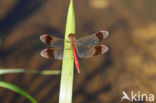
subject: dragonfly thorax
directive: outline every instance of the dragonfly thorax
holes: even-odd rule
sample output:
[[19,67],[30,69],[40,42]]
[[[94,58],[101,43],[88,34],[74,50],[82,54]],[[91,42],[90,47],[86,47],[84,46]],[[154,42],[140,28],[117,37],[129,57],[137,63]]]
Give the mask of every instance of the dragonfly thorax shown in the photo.
[[70,40],[72,47],[76,48],[77,46],[75,34],[71,33],[68,35],[68,36]]

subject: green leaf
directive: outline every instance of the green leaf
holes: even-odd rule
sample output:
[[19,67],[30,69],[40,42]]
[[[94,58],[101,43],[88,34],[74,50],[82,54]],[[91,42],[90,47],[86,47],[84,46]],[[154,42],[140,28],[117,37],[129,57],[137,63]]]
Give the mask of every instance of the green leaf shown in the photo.
[[35,74],[48,75],[56,75],[60,74],[60,71],[58,70],[36,70],[22,69],[7,69],[3,68],[5,69],[0,69],[0,75],[12,73],[31,73]]
[[68,36],[70,33],[74,33],[75,35],[75,16],[73,4],[73,0],[71,0],[70,3],[68,11],[66,26],[65,38],[64,53],[64,58],[70,58],[68,59],[63,59],[62,69],[61,78],[60,90],[59,103],[72,103],[72,95],[73,83],[73,79],[74,63],[74,58],[72,49],[68,49],[72,47],[71,46],[70,42],[67,41],[69,41]]
[[16,92],[24,96],[29,99],[32,103],[37,103],[37,101],[31,96],[26,92],[18,87],[12,84],[6,82],[0,81],[0,87],[2,87]]

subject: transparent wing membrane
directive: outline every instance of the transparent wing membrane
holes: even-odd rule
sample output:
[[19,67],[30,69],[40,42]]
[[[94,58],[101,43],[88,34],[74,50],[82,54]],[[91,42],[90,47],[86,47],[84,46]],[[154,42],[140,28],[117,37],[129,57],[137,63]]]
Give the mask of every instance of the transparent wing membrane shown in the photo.
[[[92,35],[81,38],[76,41],[77,43],[74,42],[74,43],[70,45],[76,44],[78,44],[74,46],[78,48],[76,48],[77,53],[80,58],[87,58],[98,55],[103,54],[108,51],[108,50],[107,46],[103,45],[95,45],[104,39],[108,36],[108,32],[106,31],[101,31]],[[57,37],[44,34],[40,36],[40,40],[46,44],[52,47],[53,47],[55,48],[50,48],[42,50],[41,52],[41,56],[47,58],[52,58],[56,57],[55,58],[60,60],[65,59],[68,59],[74,56],[69,55],[65,55],[65,56],[63,59],[64,45],[64,39],[59,38]],[[73,49],[71,48],[67,48],[67,50],[69,49]],[[69,52],[74,52],[70,50],[69,50]]]
[[78,56],[81,58],[87,58],[98,55],[103,54],[108,51],[108,47],[104,45],[96,45],[94,46],[79,46],[77,49]]
[[77,40],[77,45],[80,46],[85,46],[83,45],[88,46],[94,45],[98,43],[104,39],[108,36],[108,32],[106,31],[99,31],[101,32],[94,33],[94,34],[89,36],[83,37]]
[[45,34],[40,36],[40,40],[46,44],[52,47],[63,47],[64,45],[64,39],[63,39],[53,36]]
[[55,57],[55,59],[57,59],[62,60],[63,56],[63,48],[47,48],[49,49],[45,49],[41,51],[41,56],[46,58],[50,58],[48,59],[53,58]]

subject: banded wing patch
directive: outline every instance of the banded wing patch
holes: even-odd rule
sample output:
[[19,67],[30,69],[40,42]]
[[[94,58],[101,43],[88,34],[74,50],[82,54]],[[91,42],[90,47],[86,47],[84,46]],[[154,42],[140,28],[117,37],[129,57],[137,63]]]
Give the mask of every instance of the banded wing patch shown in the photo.
[[77,45],[80,46],[84,46],[82,45],[89,46],[94,45],[98,43],[107,37],[109,34],[107,31],[101,31],[96,33],[95,33],[89,36],[83,37],[77,40]]
[[63,47],[64,45],[64,39],[63,39],[53,36],[45,34],[40,36],[40,40],[44,43],[52,47]]
[[42,50],[40,54],[41,54],[42,57],[50,59],[51,58],[55,57],[55,59],[57,59],[62,60],[63,56],[63,48],[50,48]]
[[93,46],[79,46],[77,50],[78,56],[81,58],[87,58],[98,55],[103,54],[108,51],[108,47],[104,45],[95,45]]

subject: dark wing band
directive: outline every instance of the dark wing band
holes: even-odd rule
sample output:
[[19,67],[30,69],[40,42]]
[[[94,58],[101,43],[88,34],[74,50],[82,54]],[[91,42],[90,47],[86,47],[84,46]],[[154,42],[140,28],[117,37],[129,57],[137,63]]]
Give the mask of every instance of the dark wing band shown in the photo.
[[85,46],[87,47],[83,46],[79,46],[77,50],[78,56],[81,58],[87,58],[101,54],[103,54],[108,51],[108,47],[104,45],[97,45],[93,46]]
[[50,36],[50,35],[45,34],[40,36],[40,40],[46,44],[52,47],[63,47],[64,45],[64,39],[59,38],[54,36]]
[[80,46],[85,46],[83,45],[88,46],[94,45],[98,43],[104,39],[109,35],[107,31],[101,31],[97,33],[93,33],[95,34],[89,36],[83,37],[77,40],[77,45]]
[[40,54],[41,54],[41,56],[49,59],[55,57],[57,59],[62,60],[63,56],[63,48],[48,48],[50,49],[46,49],[42,50]]

